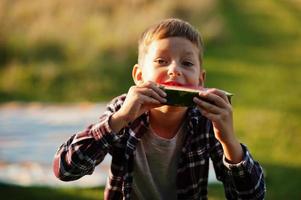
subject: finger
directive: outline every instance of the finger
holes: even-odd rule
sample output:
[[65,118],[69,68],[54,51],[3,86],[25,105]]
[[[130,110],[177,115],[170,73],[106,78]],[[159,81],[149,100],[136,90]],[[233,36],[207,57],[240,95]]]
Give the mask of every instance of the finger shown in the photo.
[[141,94],[145,96],[151,97],[151,98],[155,99],[161,103],[165,103],[167,100],[163,97],[162,97],[155,91],[151,88],[140,88],[138,89]]
[[201,111],[203,110],[203,111],[211,113],[217,114],[221,113],[222,109],[215,105],[211,103],[209,103],[206,101],[196,97],[194,97],[193,101],[198,105]]
[[205,110],[201,110],[202,115],[208,119],[213,122],[215,122],[219,121],[220,117],[220,115],[204,111]]
[[162,103],[158,100],[149,96],[145,95],[141,95],[140,100],[141,104],[146,105],[144,106],[157,105],[161,105]]
[[227,92],[219,89],[213,88],[211,88],[206,91],[209,93],[211,93],[215,94],[223,99],[225,102],[230,103],[226,93]]
[[146,82],[144,86],[150,88],[151,88],[156,92],[162,97],[166,97],[167,95],[164,90],[160,87],[160,85],[151,81],[147,81],[149,82]]
[[223,99],[223,98],[215,93],[214,94],[214,90],[208,90],[206,91],[201,91],[199,94],[200,98],[207,102],[215,105],[222,108],[226,108],[228,103],[228,100]]

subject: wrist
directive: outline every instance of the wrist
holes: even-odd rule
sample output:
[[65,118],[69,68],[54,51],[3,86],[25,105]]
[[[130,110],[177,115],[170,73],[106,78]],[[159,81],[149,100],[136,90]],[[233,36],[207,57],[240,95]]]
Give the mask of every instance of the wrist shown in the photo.
[[220,140],[220,143],[223,145],[221,146],[226,146],[230,148],[234,146],[240,145],[239,141],[234,137],[232,137],[222,140]]
[[227,160],[233,164],[241,162],[241,161],[243,158],[243,150],[240,143],[235,139],[233,139],[226,142],[221,142],[224,152],[225,157]]
[[119,112],[118,111],[112,115],[109,122],[111,127],[113,131],[117,133],[118,132],[123,128],[129,123],[128,119]]

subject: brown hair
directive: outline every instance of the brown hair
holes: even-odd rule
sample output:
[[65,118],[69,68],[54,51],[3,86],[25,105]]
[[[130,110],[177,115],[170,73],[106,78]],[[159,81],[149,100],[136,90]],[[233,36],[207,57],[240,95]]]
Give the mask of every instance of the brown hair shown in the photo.
[[198,48],[200,57],[200,63],[202,66],[203,54],[203,46],[200,34],[199,33],[192,25],[187,22],[180,19],[172,18],[170,19],[166,19],[158,23],[151,26],[143,32],[141,36],[140,37],[138,44],[138,62],[141,63],[144,55],[147,51],[147,48],[152,41],[166,38],[171,37],[182,37],[187,39],[193,43]]

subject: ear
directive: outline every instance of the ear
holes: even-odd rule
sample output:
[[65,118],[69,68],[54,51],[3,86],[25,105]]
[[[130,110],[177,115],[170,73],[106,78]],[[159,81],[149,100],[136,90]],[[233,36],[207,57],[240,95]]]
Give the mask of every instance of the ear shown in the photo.
[[144,81],[143,82],[142,71],[141,66],[139,64],[135,64],[133,67],[132,73],[132,77],[136,85],[141,85]]
[[206,77],[206,71],[202,69],[201,68],[199,80],[199,85],[202,87],[206,86],[205,85]]

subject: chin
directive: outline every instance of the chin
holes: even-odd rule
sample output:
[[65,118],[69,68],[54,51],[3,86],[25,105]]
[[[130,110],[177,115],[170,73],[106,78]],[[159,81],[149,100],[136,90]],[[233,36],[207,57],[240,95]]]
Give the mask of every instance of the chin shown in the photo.
[[177,112],[187,110],[187,107],[172,106],[170,105],[163,105],[161,106],[153,109],[158,110],[165,113],[172,112]]

